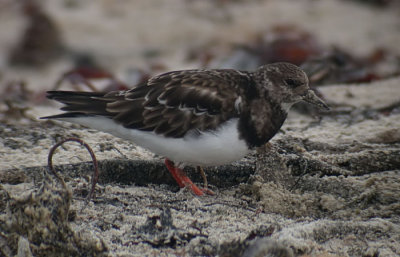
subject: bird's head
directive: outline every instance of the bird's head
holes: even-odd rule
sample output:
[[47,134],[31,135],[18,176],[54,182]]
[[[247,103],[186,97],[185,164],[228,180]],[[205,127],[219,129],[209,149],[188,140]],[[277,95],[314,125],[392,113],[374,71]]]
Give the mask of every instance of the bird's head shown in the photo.
[[305,101],[324,109],[329,110],[329,108],[325,102],[317,96],[315,94],[309,87],[309,83],[308,78],[304,71],[297,66],[289,63],[285,63],[275,63],[262,66],[256,71],[256,78],[257,82],[262,84],[266,90],[267,96],[281,104],[282,108],[287,111],[294,104],[300,101]]

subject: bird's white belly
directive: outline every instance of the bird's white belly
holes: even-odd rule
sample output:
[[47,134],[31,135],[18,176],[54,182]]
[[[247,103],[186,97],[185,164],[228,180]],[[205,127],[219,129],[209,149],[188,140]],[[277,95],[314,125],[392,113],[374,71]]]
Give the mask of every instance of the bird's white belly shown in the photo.
[[107,118],[101,117],[83,117],[81,118],[67,118],[62,120],[76,123],[112,134],[116,136],[130,141],[157,154],[168,158],[175,162],[204,166],[210,166],[226,164],[240,159],[246,155],[249,151],[245,141],[239,138],[239,134],[237,129],[238,123],[238,119],[232,119],[224,123],[218,130],[211,132],[205,132],[199,135],[193,135],[189,134],[183,138],[166,138],[153,132],[149,132],[132,129],[128,129],[118,124]]

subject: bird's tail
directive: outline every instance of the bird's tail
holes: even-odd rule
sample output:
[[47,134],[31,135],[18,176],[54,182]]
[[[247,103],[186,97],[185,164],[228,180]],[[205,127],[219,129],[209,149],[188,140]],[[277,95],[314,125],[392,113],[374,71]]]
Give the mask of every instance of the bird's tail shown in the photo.
[[65,105],[60,109],[66,112],[59,114],[50,116],[42,117],[40,119],[48,119],[71,118],[89,116],[97,115],[106,116],[106,117],[111,115],[106,109],[107,102],[107,98],[104,97],[106,93],[94,92],[85,92],[63,91],[47,91],[47,98],[63,103]]

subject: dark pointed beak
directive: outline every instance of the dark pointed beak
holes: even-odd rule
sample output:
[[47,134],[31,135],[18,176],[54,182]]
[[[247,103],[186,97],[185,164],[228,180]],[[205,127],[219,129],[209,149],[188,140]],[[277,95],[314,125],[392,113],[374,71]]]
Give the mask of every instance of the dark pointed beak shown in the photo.
[[303,100],[307,102],[317,106],[322,109],[329,110],[331,110],[330,109],[327,104],[314,93],[314,91],[310,90],[308,90],[306,94],[303,98]]

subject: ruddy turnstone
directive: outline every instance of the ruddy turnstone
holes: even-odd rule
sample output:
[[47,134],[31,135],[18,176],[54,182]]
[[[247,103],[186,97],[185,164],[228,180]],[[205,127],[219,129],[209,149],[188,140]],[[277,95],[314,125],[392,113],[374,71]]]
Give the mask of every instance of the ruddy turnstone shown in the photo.
[[184,165],[195,165],[202,171],[201,166],[213,166],[225,164],[241,159],[252,149],[268,142],[280,129],[287,116],[287,112],[293,104],[302,100],[326,109],[329,107],[309,88],[307,75],[297,66],[287,63],[275,63],[259,67],[255,72],[240,71],[231,69],[195,70],[172,71],[151,78],[146,82],[126,91],[115,91],[106,93],[90,92],[48,91],[48,97],[66,105],[60,109],[67,112],[52,116],[42,117],[46,119],[57,119],[79,124],[109,133],[132,142],[166,158],[164,163],[180,187],[189,187],[197,196],[210,191],[206,188],[200,189],[187,177],[182,169]]

